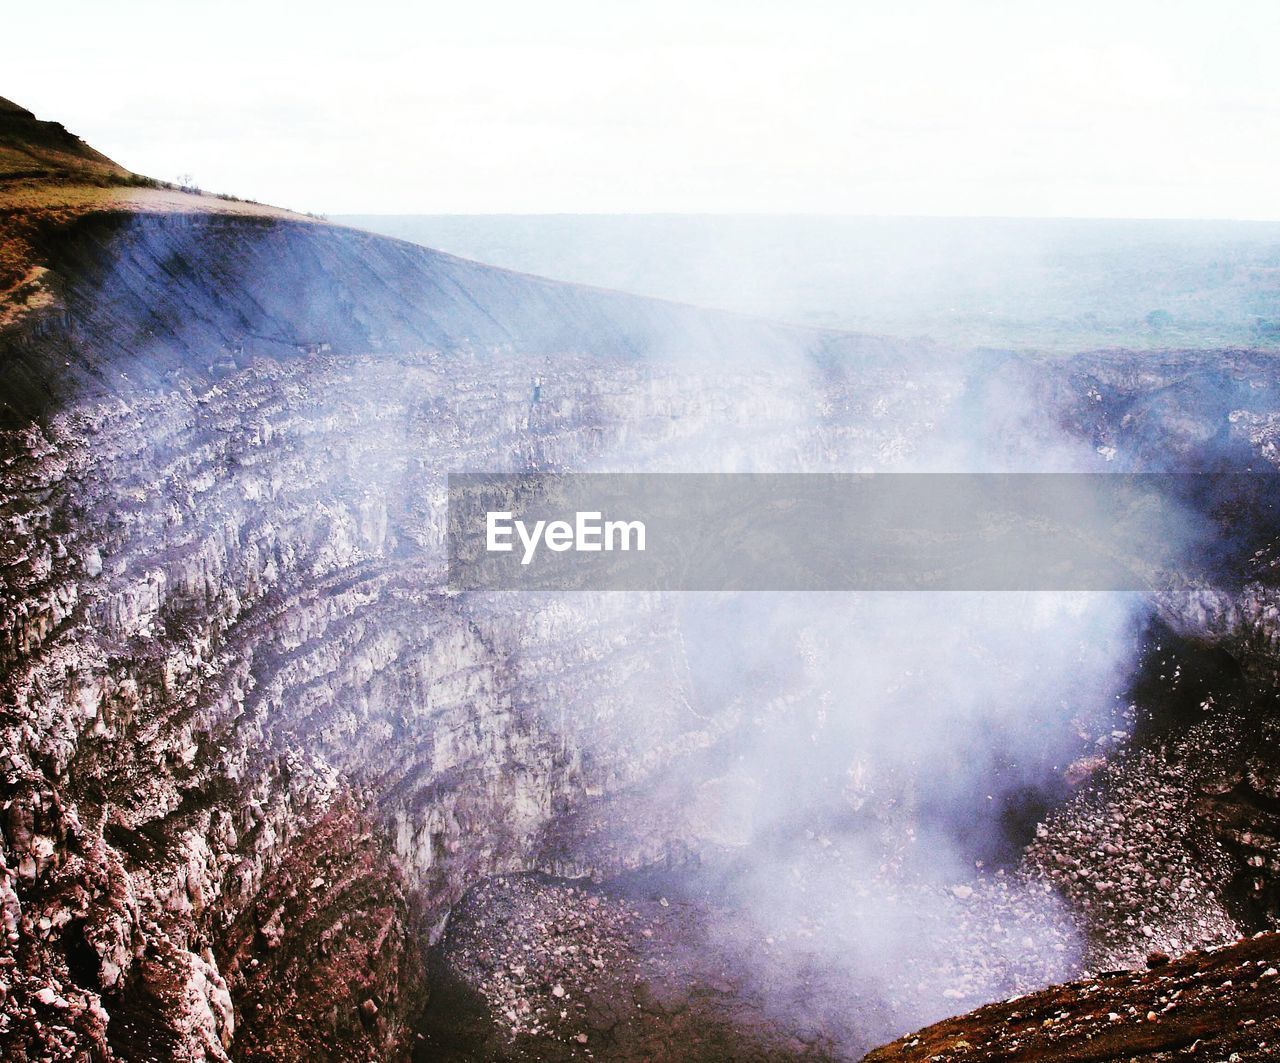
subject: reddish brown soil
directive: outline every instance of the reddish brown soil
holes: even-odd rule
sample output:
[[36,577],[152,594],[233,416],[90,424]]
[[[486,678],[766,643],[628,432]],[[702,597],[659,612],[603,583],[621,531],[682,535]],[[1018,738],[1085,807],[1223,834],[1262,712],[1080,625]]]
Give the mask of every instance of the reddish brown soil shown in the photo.
[[1237,1063],[1278,1058],[1280,1049],[1280,934],[1268,933],[1210,952],[1194,952],[1148,971],[1117,973],[1056,987],[949,1019],[872,1052],[868,1063],[1023,1061],[1107,1063],[1111,1061],[1230,1060]]

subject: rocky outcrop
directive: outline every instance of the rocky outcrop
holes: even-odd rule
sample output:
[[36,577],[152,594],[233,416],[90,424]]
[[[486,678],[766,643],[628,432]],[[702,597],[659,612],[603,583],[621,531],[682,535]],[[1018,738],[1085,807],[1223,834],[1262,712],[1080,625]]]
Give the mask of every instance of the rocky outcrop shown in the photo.
[[[482,874],[535,867],[599,875],[661,858],[686,841],[668,808],[623,836],[608,829],[610,799],[717,738],[726,725],[689,712],[686,675],[669,614],[654,602],[546,599],[518,609],[443,589],[443,490],[451,468],[563,468],[678,451],[707,428],[706,407],[757,432],[744,455],[877,445],[852,417],[830,416],[817,430],[791,431],[813,402],[810,384],[838,395],[845,385],[815,362],[804,373],[750,372],[764,355],[788,360],[841,348],[870,362],[892,349],[507,275],[359,233],[269,219],[93,215],[45,235],[41,254],[58,302],[4,333],[5,450],[2,750],[9,987],[0,1033],[29,1057],[80,1051],[179,1058],[241,1056],[318,1039],[339,1059],[406,1052],[425,989],[417,950],[461,891]],[[583,846],[558,827],[571,814],[590,815],[607,844]],[[708,364],[695,372],[666,364],[683,344],[694,344]],[[869,369],[881,388],[908,369]],[[546,378],[537,402],[531,399],[532,374]]]

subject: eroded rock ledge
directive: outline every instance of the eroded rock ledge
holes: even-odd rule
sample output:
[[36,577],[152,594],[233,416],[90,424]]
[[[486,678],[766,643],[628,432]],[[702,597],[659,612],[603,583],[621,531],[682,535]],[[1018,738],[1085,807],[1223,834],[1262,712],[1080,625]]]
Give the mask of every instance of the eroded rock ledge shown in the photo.
[[[684,840],[678,817],[628,818],[627,833],[604,829],[609,800],[713,741],[730,723],[691,714],[671,617],[650,603],[548,600],[525,612],[445,593],[442,578],[443,493],[450,468],[581,467],[625,447],[632,453],[673,451],[706,426],[697,411],[752,424],[762,445],[828,450],[862,434],[848,415],[802,437],[790,429],[813,399],[789,374],[763,374],[725,388],[726,376],[649,366],[689,342],[717,364],[835,342],[735,319],[503,274],[360,233],[271,220],[107,214],[43,235],[52,306],[3,334],[9,432],[3,442],[4,581],[0,649],[5,668],[2,742],[6,993],[0,1033],[17,1055],[215,1058],[322,1043],[339,1059],[406,1052],[424,995],[420,950],[447,907],[481,874],[538,867],[573,874],[605,873],[663,858]],[[573,838],[556,827],[571,812],[584,828]],[[543,399],[531,402],[532,373],[547,375]]]

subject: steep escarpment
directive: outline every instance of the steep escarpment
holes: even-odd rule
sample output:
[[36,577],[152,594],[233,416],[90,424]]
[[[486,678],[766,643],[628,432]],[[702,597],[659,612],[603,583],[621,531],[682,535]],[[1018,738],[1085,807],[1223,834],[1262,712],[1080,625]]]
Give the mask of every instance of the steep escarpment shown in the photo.
[[[569,353],[664,360],[698,353],[732,370],[851,341],[837,334],[803,333],[731,315],[564,285],[486,267],[357,231],[268,216],[98,211],[56,229],[32,252],[50,275],[45,282],[59,305],[8,334],[3,384],[10,423],[22,423],[69,399],[147,393],[179,382],[206,384],[261,357],[288,360],[301,356],[469,350],[478,354],[505,348],[535,367],[538,360]],[[894,347],[864,339],[854,345],[888,351]]]
[[[726,727],[688,709],[686,669],[669,615],[650,602],[546,600],[522,609],[449,595],[442,582],[443,491],[451,469],[580,467],[625,452],[675,454],[707,428],[702,409],[720,409],[721,430],[749,421],[755,454],[780,441],[793,451],[863,436],[848,418],[828,417],[822,436],[790,432],[822,371],[748,373],[767,356],[781,366],[834,340],[505,274],[354,232],[274,219],[107,213],[82,217],[42,236],[40,264],[53,301],[5,332],[2,367],[10,431],[5,438],[4,752],[8,991],[3,1035],[19,1052],[203,1058],[323,1041],[338,1059],[405,1051],[425,993],[419,950],[451,902],[481,874],[543,866],[571,873],[605,873],[666,857],[685,830],[668,810],[610,831],[608,801],[713,740]],[[556,828],[571,808],[597,825],[586,848]],[[708,359],[696,375],[671,365],[687,349]]]

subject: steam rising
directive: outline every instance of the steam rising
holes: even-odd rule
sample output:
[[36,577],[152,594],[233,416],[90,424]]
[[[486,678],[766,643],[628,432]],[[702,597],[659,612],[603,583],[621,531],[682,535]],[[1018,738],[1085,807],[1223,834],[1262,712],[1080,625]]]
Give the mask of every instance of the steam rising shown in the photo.
[[[674,691],[687,733],[718,744],[719,756],[687,758],[677,770],[693,774],[685,827],[703,856],[721,916],[707,948],[731,950],[737,968],[782,1009],[787,995],[774,991],[802,979],[845,1053],[979,1003],[1077,974],[1082,945],[1072,920],[1048,888],[1019,875],[1018,856],[1043,812],[1067,793],[1067,768],[1125,722],[1123,701],[1146,607],[1133,595],[1048,593],[884,594],[671,595],[655,606],[669,618],[684,668]],[[722,405],[681,417],[656,444],[615,447],[591,464],[595,471],[1083,471],[1103,465],[1098,453],[1046,422],[1018,373],[978,356],[854,361],[841,365],[836,387],[809,356],[777,357],[765,369],[704,368],[695,349],[662,365],[679,382],[672,393],[722,394]],[[671,709],[640,696],[633,707],[665,719]],[[706,721],[732,721],[730,738],[708,738]],[[602,599],[582,597],[572,606],[591,615]],[[618,830],[630,831],[624,804],[614,811]],[[531,615],[564,602],[527,601]],[[635,720],[628,733],[644,743],[645,720]],[[577,739],[592,748],[589,729]]]
[[[853,1050],[937,1016],[1072,974],[1081,949],[1074,926],[1045,888],[1018,876],[1017,855],[1044,809],[1064,793],[1066,768],[1119,725],[1143,604],[1128,595],[1026,594],[975,595],[471,595],[455,604],[512,681],[511,699],[534,709],[574,782],[609,791],[608,828],[620,837],[643,833],[652,807],[632,788],[654,777],[676,780],[680,803],[664,809],[668,842],[701,854],[724,914],[713,948],[736,946],[764,993],[818,971],[814,997]],[[169,446],[163,433],[237,425],[240,411],[217,404],[243,382],[316,392],[307,416],[328,428],[323,455],[309,454],[306,432],[282,419],[275,431],[293,432],[292,481],[256,471],[251,451],[269,438],[269,426],[219,438],[228,470],[224,509],[238,519],[253,504],[310,506],[310,468],[339,469],[334,510],[338,559],[281,553],[264,563],[332,569],[375,555],[403,560],[412,577],[442,573],[444,479],[458,453],[486,455],[493,472],[567,467],[583,471],[1073,471],[1105,469],[1105,458],[1044,416],[1044,401],[1018,359],[775,328],[747,320],[556,287],[397,247],[400,291],[364,318],[350,310],[365,296],[318,277],[281,279],[271,312],[238,294],[237,329],[264,331],[265,321],[289,323],[294,333],[246,351],[230,342],[214,388],[191,406],[191,425],[151,427],[157,453]],[[416,352],[374,398],[349,385],[368,348]],[[205,341],[186,302],[163,340],[173,362]],[[580,672],[565,679],[539,670],[540,653],[572,641]],[[332,340],[336,353],[312,367],[297,341]],[[418,318],[391,312],[425,292],[440,303]],[[607,863],[571,851],[558,870],[597,871]],[[112,301],[93,291],[76,294],[87,317]],[[166,251],[177,227],[136,233]],[[260,243],[246,239],[245,276],[258,272]],[[102,285],[125,299],[131,275],[123,270]],[[552,798],[528,798],[532,820]],[[484,301],[483,321],[467,299]]]

